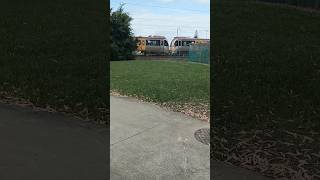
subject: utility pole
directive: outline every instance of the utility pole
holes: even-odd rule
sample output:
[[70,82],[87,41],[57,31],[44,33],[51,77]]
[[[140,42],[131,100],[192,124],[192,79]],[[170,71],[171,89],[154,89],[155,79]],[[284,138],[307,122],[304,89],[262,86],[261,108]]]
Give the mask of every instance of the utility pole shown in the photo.
[[178,31],[179,27],[177,27],[177,38],[178,36]]
[[179,31],[181,31],[180,27],[177,27],[177,38],[179,35]]

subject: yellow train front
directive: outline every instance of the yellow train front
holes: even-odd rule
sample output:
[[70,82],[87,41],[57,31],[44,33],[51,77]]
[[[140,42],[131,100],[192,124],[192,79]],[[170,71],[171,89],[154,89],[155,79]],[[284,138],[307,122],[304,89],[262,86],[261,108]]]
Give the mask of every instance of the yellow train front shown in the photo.
[[138,43],[137,44],[137,51],[139,54],[146,55],[169,55],[169,44],[167,40],[164,36],[149,36],[145,37],[141,36],[137,36],[139,37],[136,37]]

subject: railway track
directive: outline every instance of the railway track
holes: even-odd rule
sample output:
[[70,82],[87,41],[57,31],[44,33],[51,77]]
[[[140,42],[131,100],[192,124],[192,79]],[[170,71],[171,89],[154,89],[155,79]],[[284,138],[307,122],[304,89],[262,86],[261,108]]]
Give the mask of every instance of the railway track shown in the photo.
[[167,56],[169,55],[165,56],[155,55],[151,56],[145,55],[147,56],[135,56],[135,59],[138,60],[186,60],[187,58],[188,57],[178,56]]

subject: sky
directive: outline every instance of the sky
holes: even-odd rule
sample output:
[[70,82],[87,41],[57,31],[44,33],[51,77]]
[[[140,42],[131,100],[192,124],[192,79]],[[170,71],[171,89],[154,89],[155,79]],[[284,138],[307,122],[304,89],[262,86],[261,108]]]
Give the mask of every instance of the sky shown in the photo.
[[161,35],[166,37],[170,42],[175,36],[182,36],[193,37],[197,29],[198,33],[198,38],[210,38],[210,0],[110,0],[110,5],[113,10],[117,9],[121,3],[125,3],[124,7],[124,11],[128,13],[133,19],[131,25],[133,32],[135,36]]

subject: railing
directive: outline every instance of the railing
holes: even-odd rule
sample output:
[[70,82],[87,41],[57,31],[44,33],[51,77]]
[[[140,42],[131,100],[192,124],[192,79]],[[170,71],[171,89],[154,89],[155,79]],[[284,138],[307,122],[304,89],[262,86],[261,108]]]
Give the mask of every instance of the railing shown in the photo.
[[208,43],[206,44],[200,44],[190,45],[189,49],[188,58],[187,56],[188,61],[202,63],[209,64],[210,62],[210,44]]

